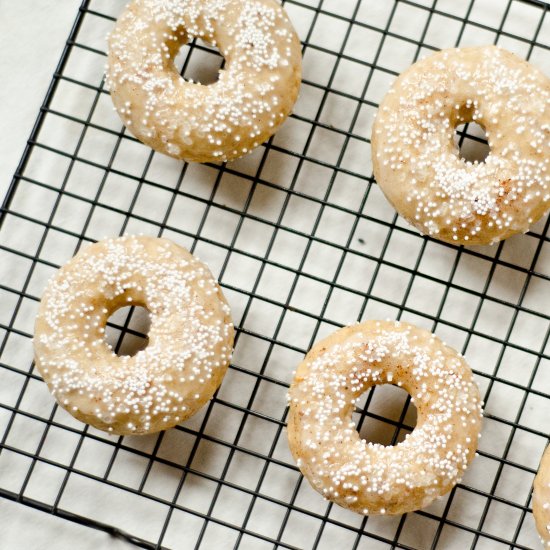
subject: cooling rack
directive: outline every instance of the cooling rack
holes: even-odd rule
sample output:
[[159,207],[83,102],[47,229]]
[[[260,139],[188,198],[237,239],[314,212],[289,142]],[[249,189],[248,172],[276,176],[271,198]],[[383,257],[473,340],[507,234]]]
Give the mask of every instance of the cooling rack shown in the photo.
[[[151,152],[123,129],[104,87],[105,37],[123,5],[122,0],[84,0],[2,209],[0,243],[0,496],[108,532],[142,548],[199,549],[337,548],[350,549],[458,549],[539,548],[531,511],[531,484],[548,437],[550,410],[550,245],[547,216],[527,233],[493,247],[460,248],[417,235],[387,204],[372,177],[369,137],[376,106],[398,73],[432,50],[451,46],[497,43],[530,60],[550,75],[550,15],[544,2],[509,0],[289,0],[284,4],[303,42],[304,84],[294,113],[275,137],[245,158],[225,165],[188,165]],[[79,423],[55,405],[32,362],[33,321],[46,280],[84,244],[121,233],[164,235],[187,247],[210,265],[231,304],[238,334],[232,366],[215,398],[195,417],[164,434],[142,437],[113,437]],[[473,368],[487,406],[478,456],[462,481],[449,495],[421,511],[397,517],[362,517],[327,503],[304,482],[291,457],[286,442],[286,393],[292,372],[312,343],[341,326],[366,318],[403,319],[430,329],[463,352]],[[366,394],[355,415],[361,436],[387,444],[398,442],[414,426],[415,411],[404,391],[385,385]],[[118,312],[109,323],[109,338],[120,354],[145,343],[146,318],[131,309]],[[221,64],[221,57],[206,45],[194,43],[184,47],[178,61],[185,76],[207,81]],[[484,140],[467,126],[457,134],[461,151]]]

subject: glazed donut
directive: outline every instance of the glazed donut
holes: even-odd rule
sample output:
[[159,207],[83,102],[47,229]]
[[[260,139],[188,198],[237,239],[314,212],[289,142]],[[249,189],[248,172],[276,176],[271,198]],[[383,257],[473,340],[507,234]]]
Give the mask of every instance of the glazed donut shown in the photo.
[[[442,50],[413,65],[398,78],[380,105],[372,131],[373,165],[376,180],[388,199],[400,214],[423,233],[451,243],[472,245],[494,243],[519,232],[524,232],[550,208],[550,80],[542,72],[510,52],[494,46]],[[462,160],[454,142],[455,126],[474,120],[485,129],[491,152],[483,163]]]
[[[297,98],[301,76],[301,55],[300,42],[284,10],[275,0],[133,0],[120,17],[109,39],[107,82],[116,109],[125,125],[141,141],[158,151],[183,160],[200,162],[225,161],[244,155],[271,136],[288,116]],[[219,48],[226,61],[225,68],[219,72],[219,82],[207,85],[184,80],[175,68],[174,59],[181,45],[198,37]]]
[[[301,471],[315,489],[327,499],[361,514],[400,514],[425,507],[438,497],[445,494],[457,483],[475,454],[481,421],[481,404],[478,390],[469,367],[458,353],[445,345],[433,334],[405,323],[382,321],[368,321],[361,324],[340,329],[314,346],[299,366],[289,391],[288,437],[291,451]],[[402,386],[410,395],[417,408],[417,426],[403,441],[395,446],[384,446],[361,439],[352,420],[352,413],[361,394],[374,385],[388,383]]]
[[[114,434],[145,434],[167,429],[191,416],[214,394],[227,369],[232,350],[234,332],[229,308],[221,291],[207,267],[183,248],[166,239],[146,237],[127,236],[94,243],[82,250],[57,273],[46,287],[36,320],[34,342],[36,366],[60,405],[79,420]],[[112,312],[127,305],[143,306],[149,311],[151,321],[148,346],[133,356],[117,356],[104,339],[105,325]]]
[[550,445],[544,452],[536,477],[534,481],[533,500],[533,514],[538,532],[542,542],[546,547],[550,547]]

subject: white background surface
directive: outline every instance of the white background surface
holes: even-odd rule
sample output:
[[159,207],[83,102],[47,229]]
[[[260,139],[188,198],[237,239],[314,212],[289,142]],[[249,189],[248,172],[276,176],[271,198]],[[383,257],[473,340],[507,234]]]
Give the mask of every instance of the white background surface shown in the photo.
[[80,0],[0,0],[0,80],[2,84],[0,107],[0,118],[3,131],[0,134],[0,198],[4,198],[7,188],[21,156],[65,43],[80,4]]
[[[0,80],[3,84],[0,105],[0,118],[4,131],[0,132],[0,203],[4,197],[14,172],[21,157],[27,140],[76,15],[80,0],[0,0]],[[19,504],[0,500],[0,546],[6,549],[61,550],[107,548],[115,550],[131,547],[125,542],[115,540],[107,534],[69,522]]]

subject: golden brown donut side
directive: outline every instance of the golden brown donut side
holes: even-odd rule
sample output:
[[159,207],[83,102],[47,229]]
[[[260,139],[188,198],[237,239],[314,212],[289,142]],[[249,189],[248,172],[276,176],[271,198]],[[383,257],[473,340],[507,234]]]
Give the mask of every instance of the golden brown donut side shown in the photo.
[[[36,366],[59,403],[75,417],[100,429],[117,434],[137,434],[150,433],[171,427],[191,416],[210,399],[221,382],[229,364],[233,342],[233,327],[227,302],[208,268],[183,248],[166,239],[128,236],[99,242],[84,248],[51,279],[43,295],[36,321],[34,342]],[[117,356],[104,340],[104,327],[111,313],[123,305],[142,305],[149,310],[151,322],[148,346],[133,356]]]
[[[535,67],[506,50],[493,46],[442,50],[416,63],[399,76],[380,105],[372,130],[373,165],[375,178],[388,199],[400,214],[423,233],[454,244],[487,244],[499,241],[519,232],[524,232],[550,209],[550,79]],[[460,158],[454,143],[455,126],[472,120],[484,127],[491,150],[484,163],[466,162]]]
[[[451,489],[460,479],[465,469],[474,456],[481,422],[481,407],[479,393],[469,368],[459,355],[428,332],[407,324],[381,321],[368,321],[361,324],[340,329],[315,345],[298,368],[289,392],[288,438],[291,451],[301,471],[316,490],[329,500],[362,514],[398,514],[422,508]],[[351,417],[357,398],[372,385],[385,383],[398,384],[410,393],[418,412],[417,426],[404,442],[392,447],[369,443],[360,439]]]
[[[108,83],[115,106],[123,122],[138,139],[158,151],[183,160],[201,162],[218,162],[240,157],[255,148],[273,134],[289,115],[298,95],[301,78],[301,53],[300,42],[283,8],[274,0],[173,0],[169,2],[154,0],[133,0],[120,17],[109,40],[108,65]],[[183,80],[172,62],[181,45],[198,37],[219,48],[226,61],[216,83],[205,85]]]
[[541,460],[537,474],[534,481],[533,498],[533,515],[537,529],[543,543],[546,547],[550,547],[550,447],[547,447]]

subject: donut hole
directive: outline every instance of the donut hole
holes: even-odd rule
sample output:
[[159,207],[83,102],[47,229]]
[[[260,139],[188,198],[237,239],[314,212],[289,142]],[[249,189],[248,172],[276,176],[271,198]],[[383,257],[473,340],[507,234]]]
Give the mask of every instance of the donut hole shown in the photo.
[[490,152],[490,147],[487,140],[485,129],[474,121],[470,121],[457,126],[455,130],[455,134],[454,138],[456,147],[460,158],[466,162],[473,163],[484,163]]
[[199,39],[193,41],[182,45],[178,53],[174,59],[175,68],[186,81],[206,85],[212,84],[217,82],[219,78],[219,73],[224,61],[223,57],[217,48]]
[[361,439],[386,446],[396,445],[404,440],[407,434],[411,433],[416,425],[417,417],[417,411],[408,394],[403,388],[390,384],[383,384],[371,388],[363,393],[353,414],[353,418]]
[[149,312],[145,307],[136,305],[121,307],[115,310],[108,319],[105,329],[105,341],[113,350],[119,356],[134,356],[140,351],[146,348],[148,344],[148,334],[151,322]]

